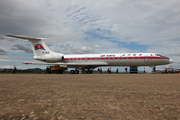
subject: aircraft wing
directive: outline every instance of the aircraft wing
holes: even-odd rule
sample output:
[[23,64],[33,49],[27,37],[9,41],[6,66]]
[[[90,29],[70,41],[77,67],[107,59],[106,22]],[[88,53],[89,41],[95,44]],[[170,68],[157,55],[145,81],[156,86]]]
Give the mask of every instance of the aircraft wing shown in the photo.
[[105,62],[94,62],[80,63],[63,63],[59,62],[57,63],[22,63],[28,65],[28,64],[39,65],[58,65],[66,67],[76,67],[89,66],[105,66],[109,64]]

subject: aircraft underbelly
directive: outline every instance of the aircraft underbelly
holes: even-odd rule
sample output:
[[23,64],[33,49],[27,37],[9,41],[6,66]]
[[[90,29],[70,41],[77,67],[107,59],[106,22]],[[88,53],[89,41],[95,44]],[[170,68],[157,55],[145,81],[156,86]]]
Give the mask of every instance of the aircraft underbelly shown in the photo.
[[155,65],[159,65],[168,64],[169,62],[169,60],[150,60],[152,59],[146,60],[136,60],[132,59],[134,60],[121,60],[111,61],[107,61],[108,65],[113,66],[118,66],[116,65],[121,66],[146,66]]

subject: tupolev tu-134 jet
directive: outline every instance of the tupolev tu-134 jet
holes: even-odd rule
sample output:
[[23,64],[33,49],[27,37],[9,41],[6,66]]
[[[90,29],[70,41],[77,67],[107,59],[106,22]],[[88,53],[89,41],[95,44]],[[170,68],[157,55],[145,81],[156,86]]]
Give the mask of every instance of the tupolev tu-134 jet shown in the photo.
[[44,43],[42,38],[34,38],[19,36],[10,35],[6,35],[6,36],[11,37],[22,39],[26,39],[25,40],[30,42],[33,50],[34,55],[33,59],[41,61],[46,63],[23,63],[26,64],[43,65],[47,65],[58,66],[68,68],[75,68],[75,70],[71,70],[70,73],[73,74],[79,74],[79,71],[82,71],[84,73],[92,73],[93,69],[98,67],[107,66],[130,66],[130,70],[132,68],[136,68],[136,70],[138,66],[148,66],[153,67],[153,71],[157,65],[164,65],[169,64],[174,62],[173,60],[169,58],[156,53],[117,53],[111,54],[113,53],[99,54],[78,54],[66,55],[59,53],[57,53],[49,49],[49,47]]

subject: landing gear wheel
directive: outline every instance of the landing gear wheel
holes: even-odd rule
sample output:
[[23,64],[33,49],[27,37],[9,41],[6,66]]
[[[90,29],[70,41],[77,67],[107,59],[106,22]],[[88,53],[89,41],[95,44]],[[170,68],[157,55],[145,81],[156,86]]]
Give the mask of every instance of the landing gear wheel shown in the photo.
[[79,70],[77,70],[76,69],[75,74],[79,74]]
[[91,74],[93,73],[93,70],[90,70],[88,71],[90,75]]
[[63,70],[59,70],[59,74],[63,74],[64,71]]
[[89,72],[87,71],[82,72],[85,74],[86,74]]
[[76,71],[72,70],[71,69],[70,74],[74,74],[75,72]]

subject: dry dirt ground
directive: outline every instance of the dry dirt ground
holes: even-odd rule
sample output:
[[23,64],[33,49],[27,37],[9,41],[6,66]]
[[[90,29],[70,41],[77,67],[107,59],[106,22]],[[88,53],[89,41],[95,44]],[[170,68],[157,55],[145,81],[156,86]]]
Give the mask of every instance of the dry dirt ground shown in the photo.
[[104,74],[74,75],[66,74],[62,75],[56,74],[0,74],[0,120],[6,120],[10,119],[21,120],[46,120],[50,119],[57,120],[101,120],[124,120],[128,119],[143,120],[154,120],[158,119],[169,120],[180,120],[180,74],[109,74]]

